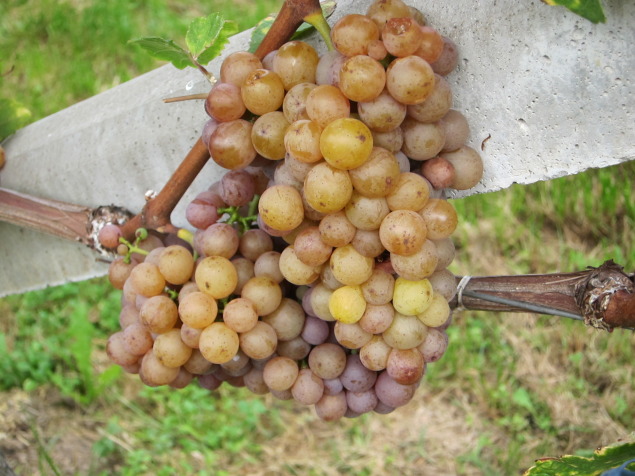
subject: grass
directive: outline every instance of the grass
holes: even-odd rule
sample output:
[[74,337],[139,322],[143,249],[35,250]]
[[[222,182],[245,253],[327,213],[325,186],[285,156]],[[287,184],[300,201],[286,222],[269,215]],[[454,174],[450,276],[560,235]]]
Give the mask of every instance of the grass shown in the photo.
[[[0,360],[0,425],[8,438],[0,435],[0,447],[18,473],[41,474],[308,474],[312,475],[439,474],[517,474],[539,457],[578,452],[613,442],[631,430],[635,416],[634,340],[630,332],[601,333],[555,317],[464,312],[457,315],[449,331],[451,345],[441,362],[431,365],[415,401],[400,411],[384,417],[368,416],[332,425],[319,421],[310,411],[267,397],[256,397],[241,389],[224,388],[212,395],[194,386],[177,391],[143,388],[136,378],[113,371],[103,351],[106,338],[116,326],[120,297],[103,278],[5,298],[0,301],[0,354],[10,357]],[[455,201],[462,223],[455,236],[459,256],[452,269],[458,274],[494,274],[572,271],[613,258],[630,270],[635,267],[635,248],[630,236],[635,224],[635,203],[632,185],[635,163],[631,163]],[[181,39],[190,20],[208,11],[195,2],[8,0],[0,5],[0,71],[15,70],[2,78],[2,92],[26,104],[35,120],[120,83],[158,65],[143,53],[125,46],[127,39],[149,34]],[[280,4],[271,0],[246,3],[225,0],[204,5],[211,11],[220,11],[246,28]]]

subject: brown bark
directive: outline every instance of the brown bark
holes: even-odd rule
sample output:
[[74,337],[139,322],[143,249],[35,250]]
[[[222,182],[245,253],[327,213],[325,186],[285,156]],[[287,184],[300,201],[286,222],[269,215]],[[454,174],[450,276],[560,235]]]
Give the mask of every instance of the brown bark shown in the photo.
[[[610,331],[615,327],[635,328],[635,275],[623,273],[623,268],[611,261],[606,261],[602,266],[572,273],[559,273],[538,275],[488,276],[471,277],[457,296],[450,302],[451,308],[459,308],[505,312],[532,312],[572,317],[577,316],[590,326]],[[501,298],[507,302],[489,302],[487,298]],[[457,284],[461,282],[462,277],[457,277]]]

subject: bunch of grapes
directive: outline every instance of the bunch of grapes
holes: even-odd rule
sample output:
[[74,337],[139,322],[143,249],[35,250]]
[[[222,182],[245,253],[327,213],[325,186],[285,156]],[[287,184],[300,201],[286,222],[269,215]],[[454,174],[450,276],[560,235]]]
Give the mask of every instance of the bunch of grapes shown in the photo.
[[479,153],[465,145],[470,130],[462,113],[452,109],[452,94],[446,77],[457,65],[457,46],[428,25],[420,12],[398,0],[376,0],[365,15],[349,14],[333,25],[331,36],[335,49],[320,57],[311,45],[300,41],[288,42],[261,60],[246,51],[229,55],[221,65],[220,80],[211,90],[204,106],[210,117],[202,136],[214,161],[229,171],[187,206],[186,219],[196,229],[188,243],[175,236],[140,235],[137,244],[120,244],[116,227],[105,227],[101,237],[107,246],[120,246],[125,257],[113,261],[109,276],[114,286],[123,290],[121,330],[110,338],[106,349],[112,360],[150,386],[165,385],[181,388],[194,381],[212,391],[224,383],[314,406],[319,417],[331,421],[372,411],[385,414],[411,400],[429,364],[441,358],[449,342],[445,330],[452,318],[448,302],[456,292],[455,277],[447,270],[456,252],[450,237],[458,224],[455,209],[443,196],[444,188],[469,189],[481,179],[483,168]]

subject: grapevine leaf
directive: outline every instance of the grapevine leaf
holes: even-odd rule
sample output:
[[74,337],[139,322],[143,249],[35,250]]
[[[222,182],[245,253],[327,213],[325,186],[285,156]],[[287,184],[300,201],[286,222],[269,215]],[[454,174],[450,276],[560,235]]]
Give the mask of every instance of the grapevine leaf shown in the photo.
[[204,50],[197,58],[198,62],[202,64],[206,64],[216,57],[219,56],[232,35],[234,35],[239,32],[238,25],[232,21],[225,21],[222,28],[217,37],[214,43]]
[[0,98],[0,142],[12,134],[17,130],[29,123],[31,116],[30,110],[16,100]]
[[[525,472],[523,476],[599,476],[612,469],[617,468],[635,458],[635,446],[634,435],[631,435],[630,442],[602,448],[595,451],[591,457],[568,455],[557,458],[547,458],[540,460],[532,467]],[[630,464],[626,466],[629,469],[633,469],[634,464]]]
[[208,16],[195,19],[189,25],[185,40],[190,53],[194,59],[200,63],[204,64],[220,54],[228,39],[232,35],[239,31],[235,22],[227,21],[218,13],[213,13]]
[[601,0],[541,0],[546,4],[554,6],[563,6],[573,12],[594,23],[605,22],[606,20],[602,5]]
[[170,61],[177,69],[183,69],[189,66],[197,67],[188,53],[173,41],[158,37],[143,37],[137,39],[129,40],[127,44],[135,44],[141,47],[150,53],[154,58],[165,61]]
[[[254,53],[271,27],[276,18],[277,14],[270,14],[259,22],[254,28],[250,41],[249,52]],[[327,1],[320,3],[324,17],[327,18],[335,11],[336,6],[336,2],[332,0],[327,0]],[[300,25],[293,38],[298,38],[299,36],[303,36],[315,28],[305,22]]]

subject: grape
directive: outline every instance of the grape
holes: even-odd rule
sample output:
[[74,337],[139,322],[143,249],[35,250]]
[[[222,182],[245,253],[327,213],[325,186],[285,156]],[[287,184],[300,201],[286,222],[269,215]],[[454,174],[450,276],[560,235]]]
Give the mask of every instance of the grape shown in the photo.
[[370,412],[377,406],[378,400],[374,390],[370,389],[363,392],[357,392],[347,391],[346,394],[347,404],[349,409],[359,414]]
[[331,85],[319,85],[310,92],[306,99],[306,112],[310,119],[318,123],[319,126],[323,128],[333,121],[340,118],[347,118],[350,113],[350,101],[338,88]]
[[381,305],[389,303],[393,297],[394,277],[389,273],[376,267],[367,281],[363,282],[361,286],[364,297],[368,304],[375,305]]
[[276,350],[279,355],[290,358],[296,361],[300,361],[306,358],[311,350],[312,346],[299,336],[290,340],[284,341],[280,341]]
[[271,313],[263,317],[262,321],[270,325],[275,331],[279,341],[288,341],[300,335],[304,326],[305,315],[301,305],[296,301],[289,298],[283,298],[279,306]]
[[368,56],[378,61],[382,61],[388,54],[386,48],[381,40],[377,39],[378,40],[373,40],[369,42],[367,46]]
[[185,363],[191,356],[192,349],[182,341],[180,329],[172,329],[160,335],[154,340],[153,351],[155,356],[165,367],[179,367]]
[[438,59],[431,64],[433,71],[439,75],[446,76],[454,70],[458,63],[458,50],[456,45],[453,41],[446,37],[442,37],[443,41],[443,49]]
[[454,183],[456,175],[454,167],[449,161],[441,157],[436,157],[431,159],[424,161],[421,167],[421,173],[430,183],[435,189],[441,189],[449,187]]
[[431,305],[433,298],[433,291],[432,286],[427,279],[412,281],[399,277],[395,281],[393,300],[393,305],[396,312],[410,316],[414,315],[418,315],[422,313]]
[[319,277],[319,268],[307,265],[298,258],[293,246],[289,246],[284,249],[280,256],[279,267],[282,274],[286,280],[293,284],[300,285],[307,285],[312,283]]
[[330,330],[327,322],[317,317],[307,316],[304,322],[304,325],[300,336],[307,342],[312,345],[318,345],[324,343],[328,337]]
[[449,83],[441,75],[435,75],[435,84],[433,90],[426,100],[421,103],[407,107],[407,112],[408,116],[420,122],[427,123],[433,123],[438,121],[445,116],[452,106],[452,95]]
[[273,279],[275,282],[280,283],[285,279],[280,269],[279,263],[280,261],[281,253],[274,251],[267,251],[258,257],[253,266],[254,276],[261,276],[266,275]]
[[395,312],[395,315],[389,328],[381,334],[385,342],[393,348],[402,349],[410,349],[416,347],[424,341],[427,333],[427,328],[416,316],[410,315],[405,315]]
[[132,269],[128,279],[136,292],[137,293],[143,296],[148,297],[156,296],[163,292],[166,282],[159,269],[156,265],[144,262],[139,264]]
[[457,285],[456,279],[453,273],[445,269],[442,270],[438,270],[428,277],[428,279],[432,284],[434,292],[441,294],[448,302],[452,299],[456,293]]
[[430,302],[426,309],[422,312],[416,313],[419,320],[429,327],[438,327],[444,324],[448,319],[451,312],[447,300],[440,294],[434,293]]
[[273,242],[270,236],[260,229],[249,229],[240,238],[238,250],[242,256],[254,262],[263,254],[273,250]]
[[255,276],[255,267],[253,262],[246,258],[240,257],[234,257],[231,261],[232,265],[233,265],[237,275],[237,281],[236,286],[233,293],[240,294],[245,283],[250,279]]
[[332,251],[332,247],[326,244],[322,241],[319,228],[316,226],[312,226],[305,229],[298,234],[294,242],[294,248],[297,258],[308,266],[318,266],[324,263],[330,258]]
[[386,71],[386,86],[389,92],[395,99],[404,104],[409,105],[417,104],[425,101],[432,92],[435,82],[434,72],[430,65],[424,60],[417,56],[408,56],[403,58],[397,58],[391,63]]
[[179,371],[175,379],[170,382],[169,386],[176,389],[180,389],[184,388],[190,384],[194,377],[192,374],[183,368],[179,368]]
[[379,231],[379,237],[383,245],[389,252],[404,256],[409,256],[420,250],[426,240],[427,232],[426,222],[422,216],[411,210],[396,210],[389,213],[382,222]]
[[214,391],[222,385],[223,381],[218,378],[212,374],[207,374],[205,375],[200,375],[198,378],[198,382],[201,387],[211,391]]
[[126,344],[130,338],[125,336],[124,331],[119,331],[110,336],[106,345],[106,352],[111,361],[119,365],[128,366],[135,364],[140,358],[138,354],[131,352],[130,348]]
[[262,195],[259,201],[258,207],[259,213],[265,223],[272,228],[283,231],[291,231],[301,223],[304,216],[304,209],[302,203],[302,199],[298,191],[292,187],[285,185],[276,185],[267,189]]
[[384,28],[387,21],[392,18],[403,18],[411,16],[410,8],[401,0],[375,0],[369,7],[367,11],[367,16],[375,22],[379,28],[380,32]]
[[299,371],[297,363],[293,360],[287,357],[283,357],[277,356],[268,361],[263,370],[263,378],[268,387],[272,390],[282,391],[290,389],[292,387],[298,376]]
[[214,322],[202,331],[199,341],[199,349],[203,356],[211,363],[220,364],[230,361],[237,353],[239,348],[239,337],[237,333],[222,322]]
[[354,238],[351,244],[356,251],[365,257],[374,258],[382,254],[385,250],[385,248],[382,243],[379,236],[379,231],[375,230],[370,231],[362,230],[357,230]]
[[428,232],[428,238],[432,240],[440,240],[448,237],[453,233],[457,226],[458,222],[458,218],[455,209],[447,200],[439,199],[430,199],[423,208],[419,211],[419,215],[423,218],[426,224]]
[[273,71],[279,75],[283,83],[286,90],[288,90],[300,83],[311,83],[315,82],[317,64],[319,59],[317,53],[313,47],[307,43],[299,41],[290,41],[281,46],[273,60]]
[[326,85],[337,86],[339,82],[339,71],[342,65],[347,58],[347,56],[343,55],[337,50],[333,50],[327,52],[320,57],[316,71],[316,85]]
[[259,395],[263,395],[269,393],[269,389],[264,380],[263,375],[263,370],[253,368],[243,376],[243,380],[247,388],[253,393]]
[[220,123],[210,137],[209,144],[209,151],[212,159],[220,166],[231,170],[240,169],[249,165],[256,158],[256,151],[251,141],[252,124],[245,120],[241,119],[237,119],[229,122]]
[[202,375],[206,373],[213,368],[213,364],[206,359],[202,354],[199,349],[193,349],[189,359],[183,364],[183,368],[193,374],[198,375]]
[[428,333],[424,341],[418,348],[422,355],[426,363],[434,362],[440,359],[443,355],[448,345],[448,337],[446,332],[435,329],[429,329]]
[[99,230],[98,236],[98,240],[100,244],[106,248],[116,248],[119,244],[119,238],[122,237],[122,233],[120,227],[114,224],[107,224]]
[[211,136],[215,130],[219,123],[215,120],[210,118],[205,124],[202,131],[201,135],[201,139],[204,145],[209,148],[209,141]]
[[173,381],[178,375],[179,371],[179,367],[168,367],[161,363],[152,350],[150,350],[142,358],[141,363],[140,374],[147,384],[155,386],[162,385],[166,385]]
[[318,417],[325,421],[333,421],[338,420],[346,414],[347,408],[346,394],[343,391],[335,395],[323,395],[321,399],[315,404],[315,409]]
[[371,334],[380,334],[386,330],[392,323],[394,316],[395,308],[389,303],[379,305],[367,304],[365,311],[358,323],[363,330]]
[[307,175],[304,182],[304,196],[309,205],[318,211],[325,213],[334,213],[344,208],[353,194],[353,186],[349,175],[346,171],[335,168],[324,162],[315,165]]
[[224,83],[231,83],[237,86],[242,86],[245,80],[250,73],[257,69],[261,69],[263,66],[259,58],[251,53],[243,51],[235,52],[227,56],[223,62],[220,69],[220,80]]
[[[285,155],[284,163],[286,168],[288,169],[289,174],[299,182],[304,182],[305,179],[310,170],[313,168],[313,164],[309,163],[303,162],[299,160],[291,154],[288,151]],[[305,206],[307,205],[303,196],[303,202]],[[308,219],[307,211],[305,208],[305,215]],[[303,195],[303,190],[301,190],[301,194]]]
[[419,24],[413,18],[390,18],[386,23],[382,31],[382,39],[387,52],[396,57],[404,57],[412,55],[418,50],[423,39],[423,33]]
[[345,61],[340,70],[339,81],[339,87],[346,97],[353,101],[367,102],[376,99],[382,92],[386,83],[386,73],[383,66],[377,60],[365,55],[358,55],[350,58]]
[[247,75],[241,87],[241,93],[244,104],[249,111],[256,115],[261,115],[278,110],[282,106],[285,89],[282,80],[278,74],[272,71],[264,69],[256,69]]
[[[220,182],[219,189],[219,194],[223,201],[229,206],[235,206],[239,207],[247,205],[252,199],[255,193],[255,181],[254,176],[244,169],[242,170],[232,170],[224,174]],[[252,128],[252,138],[254,131]]]
[[[372,131],[373,141],[374,145],[378,147],[382,147],[388,150],[394,154],[397,154],[401,149],[403,145],[403,130],[399,127],[398,127],[386,132]],[[410,168],[408,162],[408,172]]]
[[445,143],[444,129],[437,123],[423,123],[411,118],[406,118],[401,126],[403,131],[403,143],[402,150],[410,159],[419,160],[426,160],[435,157],[442,149]]
[[329,123],[324,129],[320,137],[320,149],[323,156],[327,163],[335,168],[343,170],[349,170],[358,167],[364,163],[369,157],[373,147],[373,141],[371,132],[365,124],[357,119],[349,118],[338,118]]
[[233,299],[226,304],[223,313],[223,322],[231,329],[238,333],[248,332],[249,330],[253,329],[258,321],[258,315],[252,302],[246,298],[241,297]]
[[182,324],[180,328],[181,338],[184,343],[189,347],[193,349],[198,349],[199,347],[200,334],[202,333],[202,329],[198,329],[191,327],[186,324]]
[[412,398],[416,389],[416,384],[404,385],[398,383],[393,379],[390,376],[386,370],[378,376],[375,387],[375,391],[379,401],[390,407],[396,408],[407,404]]
[[253,305],[258,315],[263,316],[269,314],[277,309],[281,302],[282,298],[282,291],[279,284],[268,276],[265,275],[261,276],[256,276],[247,281],[242,289],[241,297],[248,299]]
[[425,370],[425,363],[421,352],[416,348],[404,350],[398,349],[392,349],[389,355],[386,368],[387,374],[396,382],[402,385],[410,385],[419,382],[423,375]]
[[136,263],[126,263],[123,258],[120,257],[113,260],[109,266],[108,275],[109,280],[113,287],[117,289],[122,290],[124,285],[126,281],[129,277]]
[[334,290],[329,299],[329,309],[332,316],[338,321],[348,324],[354,323],[358,321],[364,313],[366,305],[360,286],[352,286],[346,285]]
[[354,354],[350,354],[347,358],[345,369],[339,377],[342,384],[346,390],[354,392],[364,392],[370,390],[374,385],[377,378],[376,372],[370,370],[363,365],[358,355]]
[[342,348],[338,345],[330,343],[325,343],[314,347],[309,354],[308,361],[309,368],[319,377],[323,379],[333,379],[339,377],[343,371],[346,365],[346,354]]
[[320,138],[322,130],[317,122],[305,119],[301,119],[290,125],[285,134],[284,139],[284,144],[287,151],[297,160],[304,163],[315,163],[322,159],[322,153],[320,150]]
[[178,308],[179,316],[183,323],[195,329],[203,329],[212,324],[215,320],[218,312],[218,308],[216,300],[209,295],[201,292],[192,292],[179,301]]
[[359,355],[361,363],[368,369],[374,371],[380,371],[386,368],[388,357],[392,349],[393,348],[386,343],[381,335],[376,335],[371,338],[371,340],[360,349]]
[[345,56],[350,57],[357,55],[366,55],[369,42],[379,39],[380,31],[375,23],[371,19],[364,15],[356,14],[350,14],[341,18],[331,29],[331,37],[334,46],[338,52]]
[[329,303],[333,290],[329,289],[323,279],[321,282],[312,288],[310,299],[311,306],[314,311],[316,316],[324,321],[333,321],[335,320],[329,309]]
[[230,360],[220,365],[222,369],[228,376],[242,376],[249,372],[252,367],[250,358],[242,351],[239,349],[235,356]]
[[438,260],[437,265],[434,272],[447,268],[451,264],[454,259],[456,253],[456,249],[453,241],[449,238],[445,238],[440,240],[433,240],[437,251]]
[[442,151],[445,152],[454,151],[460,148],[468,140],[470,133],[469,126],[465,117],[458,111],[451,109],[440,119],[439,124],[445,131],[445,143]]
[[331,256],[329,264],[335,278],[342,284],[352,286],[360,285],[366,281],[371,276],[373,269],[373,259],[365,257],[355,250],[353,246],[349,244],[335,249]]
[[221,256],[210,256],[203,259],[196,268],[195,273],[195,280],[200,290],[216,299],[221,299],[230,295],[236,288],[238,278],[236,270],[231,261]]
[[263,359],[273,354],[277,345],[277,338],[275,330],[267,323],[259,321],[250,331],[240,334],[240,347],[251,359]]
[[369,157],[365,163],[358,167],[349,170],[349,174],[354,190],[361,195],[368,197],[384,197],[390,193],[396,185],[400,173],[398,164],[393,154],[389,151],[381,147],[373,147]]
[[322,398],[324,391],[324,385],[323,380],[313,373],[310,369],[305,368],[300,370],[296,379],[291,389],[293,397],[295,400],[304,405],[310,405],[315,404]]
[[119,317],[119,321],[121,329],[124,330],[129,326],[137,322],[140,322],[139,317],[139,311],[134,305],[130,304],[124,304],[120,312]]
[[414,54],[420,57],[429,63],[434,63],[440,60],[444,50],[445,45],[443,37],[435,30],[431,27],[422,24],[421,28],[422,35],[422,39],[419,47]]
[[334,329],[334,333],[337,340],[342,346],[351,349],[359,349],[369,341],[372,337],[372,333],[366,331],[357,323],[352,323],[348,324],[339,321],[335,323]]
[[343,391],[344,388],[339,378],[332,379],[323,379],[324,389],[324,395],[335,395]]
[[167,282],[178,285],[186,283],[192,275],[194,268],[194,262],[193,257],[189,250],[179,245],[174,245],[166,247],[160,256],[158,265],[160,273],[163,275]]
[[356,230],[355,226],[351,224],[344,212],[340,211],[325,216],[320,222],[319,226],[320,236],[323,242],[328,245],[334,247],[340,247],[349,244],[355,236]]
[[306,112],[306,100],[309,94],[317,85],[313,83],[302,82],[292,87],[285,96],[283,102],[283,113],[289,124],[299,120],[305,120],[309,118],[308,114]]
[[[407,107],[396,100],[385,90],[376,97],[369,101],[358,103],[358,113],[361,120],[374,132],[389,132],[400,126],[406,116],[407,111]],[[398,146],[397,150],[402,148]]]
[[189,223],[196,228],[201,229],[205,229],[217,221],[220,217],[218,209],[226,206],[219,194],[210,191],[206,191],[198,194],[193,201],[188,204],[186,208],[186,218]]
[[174,327],[178,319],[178,310],[176,305],[169,297],[162,295],[150,297],[144,302],[139,311],[139,318],[142,323],[147,326],[152,333],[164,333]]
[[210,91],[205,103],[205,110],[212,118],[219,122],[226,122],[238,119],[242,117],[246,110],[241,95],[241,88],[231,83],[225,83],[221,82],[216,84]]
[[290,125],[284,115],[281,111],[274,111],[263,114],[255,121],[251,133],[251,138],[253,146],[260,155],[268,159],[277,160],[284,158],[285,154],[285,145],[284,140],[286,132]]
[[417,174],[410,172],[406,172],[399,175],[397,182],[393,190],[386,197],[388,205],[391,210],[409,210],[418,211],[428,202],[430,187],[426,180]]
[[414,281],[420,280],[429,276],[435,271],[438,260],[435,244],[430,240],[426,240],[420,250],[412,255],[408,256],[403,256],[391,253],[391,262],[393,269],[402,277]]
[[443,153],[443,157],[451,163],[455,170],[455,178],[451,186],[458,190],[466,190],[475,186],[481,180],[483,173],[483,163],[479,154],[472,147],[464,146],[452,152],[447,152]]

